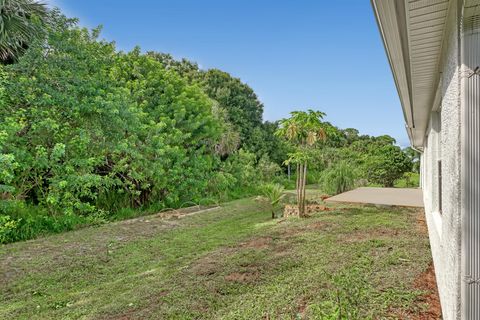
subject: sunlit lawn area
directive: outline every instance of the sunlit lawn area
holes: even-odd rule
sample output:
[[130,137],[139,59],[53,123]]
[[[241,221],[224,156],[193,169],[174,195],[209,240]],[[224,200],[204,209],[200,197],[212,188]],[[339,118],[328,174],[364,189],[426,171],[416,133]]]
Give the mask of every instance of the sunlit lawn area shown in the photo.
[[214,319],[336,319],[340,317],[349,319],[394,318],[402,314],[419,314],[429,306],[419,302],[425,293],[414,286],[414,282],[427,268],[431,261],[427,236],[419,221],[423,215],[419,210],[387,208],[339,206],[304,219],[291,218],[271,220],[269,213],[263,211],[253,199],[243,199],[224,204],[221,208],[176,219],[163,219],[153,216],[113,223],[0,247],[0,319],[9,319]]

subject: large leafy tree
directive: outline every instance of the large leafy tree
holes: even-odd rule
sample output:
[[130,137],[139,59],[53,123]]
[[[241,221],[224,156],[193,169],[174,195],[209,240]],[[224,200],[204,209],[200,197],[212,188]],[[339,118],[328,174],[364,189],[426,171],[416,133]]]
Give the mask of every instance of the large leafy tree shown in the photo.
[[167,53],[162,53],[153,51],[149,51],[146,55],[159,62],[165,69],[174,71],[178,73],[182,78],[187,79],[191,83],[197,83],[201,80],[202,74],[203,74],[199,68],[198,64],[189,60],[184,58],[180,60],[175,59],[173,56]]
[[[239,139],[235,149],[244,148],[256,153],[258,159],[263,154],[258,151],[264,147],[259,145],[266,134],[262,125],[262,120],[263,106],[251,88],[239,79],[233,77],[228,73],[217,69],[201,70],[197,64],[186,59],[177,60],[169,54],[150,51],[147,55],[159,62],[168,70],[174,71],[189,81],[189,83],[199,85],[210,98],[215,101],[215,107],[219,112],[226,129],[225,134],[222,140],[230,142],[226,145],[233,146],[232,142],[238,137]],[[268,124],[265,128],[268,130]]]
[[29,0],[0,0],[0,62],[3,64],[8,64],[17,60],[31,44],[37,38],[44,35],[43,30],[48,14],[45,4],[39,1]]
[[411,147],[407,147],[403,150],[408,157],[412,163],[412,171],[418,173],[420,172],[420,153],[412,148]]
[[276,134],[285,138],[296,147],[295,152],[290,154],[286,162],[296,164],[297,168],[297,176],[296,187],[298,208],[300,217],[305,215],[305,209],[306,195],[305,190],[307,178],[307,168],[308,162],[311,158],[310,151],[318,142],[326,140],[326,134],[322,120],[325,114],[319,111],[308,110],[307,112],[303,111],[297,111],[291,112],[291,118],[280,120],[280,126]]
[[7,67],[9,81],[5,84],[7,103],[0,110],[0,151],[17,164],[12,176],[0,177],[0,183],[9,186],[10,197],[44,205],[52,212],[79,213],[87,214],[99,210],[114,211],[119,208],[140,206],[158,202],[168,205],[179,205],[182,201],[199,199],[205,190],[214,166],[213,152],[221,130],[212,112],[212,102],[196,85],[190,85],[175,72],[166,70],[160,63],[140,53],[138,49],[128,54],[118,53],[112,43],[98,40],[99,29],[92,32],[76,27],[74,22],[59,16],[47,39],[48,50],[42,45],[32,46],[19,62]]
[[401,148],[392,144],[385,144],[374,148],[367,156],[364,165],[364,169],[367,174],[367,177],[369,181],[380,184],[385,187],[393,187],[396,180],[402,177],[404,173],[412,170],[412,162],[405,152],[402,151]]
[[209,97],[218,102],[219,106],[227,111],[228,115],[228,119],[239,132],[241,141],[241,146],[247,145],[252,135],[253,130],[260,127],[262,123],[263,106],[252,89],[247,85],[241,82],[240,79],[233,77],[227,73],[216,69],[212,69],[205,72],[202,77],[202,86]]
[[138,146],[132,145],[130,152],[143,154],[147,155],[148,169],[141,166],[137,169],[142,171],[149,170],[148,188],[143,192],[148,198],[165,199],[169,204],[173,204],[189,200],[198,201],[201,194],[206,188],[214,164],[213,153],[219,141],[221,130],[221,126],[212,111],[212,101],[195,85],[190,85],[175,72],[166,71],[161,64],[147,56],[141,55],[138,49],[120,58],[120,63],[115,69],[114,77],[124,84],[129,91],[136,105],[146,114],[138,131],[131,133],[141,138],[142,143]]
[[279,127],[278,122],[272,122],[266,121],[261,126],[254,128],[250,135],[246,148],[257,155],[258,157],[267,156],[272,161],[279,165],[282,165],[288,153],[292,151],[292,146],[283,139],[274,134]]
[[[223,155],[230,154],[240,147],[254,153],[259,160],[266,153],[269,158],[278,163],[282,162],[286,154],[284,146],[280,140],[272,134],[277,129],[277,124],[268,122],[262,123],[263,106],[253,90],[239,79],[232,76],[228,73],[217,69],[201,70],[197,64],[186,59],[177,60],[169,54],[148,51],[147,55],[159,62],[167,69],[176,72],[193,84],[198,84],[216,104],[216,109],[220,111],[220,115],[225,126],[224,135],[219,149]],[[236,149],[232,150],[233,145]]]

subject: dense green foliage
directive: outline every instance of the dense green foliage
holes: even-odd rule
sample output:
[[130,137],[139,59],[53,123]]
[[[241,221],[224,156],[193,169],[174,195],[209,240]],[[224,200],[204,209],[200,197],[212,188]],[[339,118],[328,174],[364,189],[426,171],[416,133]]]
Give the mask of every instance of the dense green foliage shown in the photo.
[[[98,40],[99,30],[90,31],[76,27],[76,21],[57,16],[47,37],[48,49],[45,53],[45,45],[32,46],[17,64],[9,66],[1,73],[0,148],[0,189],[3,199],[0,213],[7,216],[2,220],[0,233],[5,234],[26,224],[38,225],[38,219],[25,217],[23,206],[37,206],[45,215],[66,218],[61,220],[81,221],[77,217],[106,217],[124,208],[176,207],[185,202],[200,202],[209,197],[224,199],[251,193],[262,178],[271,179],[279,173],[280,167],[268,161],[268,156],[261,157],[246,151],[237,151],[238,143],[225,152],[219,152],[219,147],[227,150],[225,135],[235,136],[236,131],[228,127],[216,111],[217,103],[208,97],[201,86],[181,77],[176,71],[166,69],[161,63],[136,49],[129,53],[116,52],[114,44]],[[27,238],[35,232],[27,232],[21,238]],[[222,162],[221,155],[232,154]],[[257,165],[261,175],[256,177]]]
[[390,144],[386,144],[379,147],[372,151],[366,163],[367,179],[372,182],[380,184],[386,187],[393,187],[395,180],[401,178],[405,172],[412,170],[412,164],[404,152],[398,147]]
[[148,51],[147,55],[159,62],[168,70],[173,70],[192,83],[199,85],[209,97],[215,101],[215,107],[221,115],[222,122],[226,128],[221,140],[229,147],[221,150],[228,150],[223,155],[229,154],[240,148],[255,153],[259,157],[266,155],[273,161],[280,165],[284,161],[289,148],[282,139],[273,134],[278,128],[278,122],[262,122],[263,105],[259,100],[253,89],[239,79],[233,77],[229,74],[218,69],[200,70],[197,64],[186,59],[176,60],[169,54]]
[[262,127],[262,120],[263,106],[260,102],[252,89],[247,85],[242,83],[239,79],[231,77],[229,74],[219,70],[214,69],[206,71],[202,80],[204,84],[205,91],[209,96],[220,104],[220,106],[228,111],[229,121],[239,130],[242,143],[248,144],[251,136],[253,136],[252,131],[256,128]]
[[169,205],[188,199],[197,199],[209,179],[204,173],[209,171],[214,164],[207,148],[214,143],[219,134],[211,109],[211,103],[199,88],[189,85],[173,72],[167,72],[156,62],[142,55],[136,50],[128,54],[118,54],[111,43],[96,41],[96,34],[83,30],[73,28],[51,33],[48,44],[54,49],[45,57],[41,48],[31,50],[20,62],[10,69],[10,78],[6,88],[10,102],[1,112],[1,130],[8,135],[5,151],[15,158],[18,173],[10,184],[15,198],[29,198],[54,212],[75,213],[90,213],[97,209],[106,210],[117,209],[111,206],[138,206],[160,200]]
[[[330,135],[334,137],[334,142],[328,139],[324,149],[316,157],[317,161],[316,168],[320,171],[319,180],[325,191],[334,194],[352,189],[356,186],[371,184],[387,187],[393,187],[396,180],[403,178],[405,174],[414,170],[415,158],[408,154],[408,150],[403,150],[398,146],[395,145],[396,141],[391,136],[381,136],[375,137],[364,135],[362,136],[358,135],[358,131],[354,129],[347,129],[343,130],[332,126],[330,128]],[[410,187],[415,187],[415,185],[410,185]],[[334,176],[339,175],[338,179]]]

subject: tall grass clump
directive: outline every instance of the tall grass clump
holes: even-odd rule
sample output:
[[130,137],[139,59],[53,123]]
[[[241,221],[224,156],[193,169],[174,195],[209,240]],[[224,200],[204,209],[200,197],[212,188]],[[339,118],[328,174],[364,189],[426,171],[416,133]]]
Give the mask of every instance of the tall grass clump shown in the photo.
[[322,186],[322,190],[328,193],[333,195],[337,194],[353,189],[355,186],[356,178],[356,174],[355,169],[346,162],[340,162],[324,171],[320,180],[320,185]]

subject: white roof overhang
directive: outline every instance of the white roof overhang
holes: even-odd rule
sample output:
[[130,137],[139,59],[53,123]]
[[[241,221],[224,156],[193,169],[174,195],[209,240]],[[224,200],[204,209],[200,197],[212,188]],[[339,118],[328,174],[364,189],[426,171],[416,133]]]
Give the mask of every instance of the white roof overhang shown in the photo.
[[437,89],[439,85],[440,73],[439,67],[446,26],[448,12],[451,0],[371,0],[377,21],[393,74],[403,110],[408,134],[412,145],[417,148],[422,148],[431,110],[434,106]]

